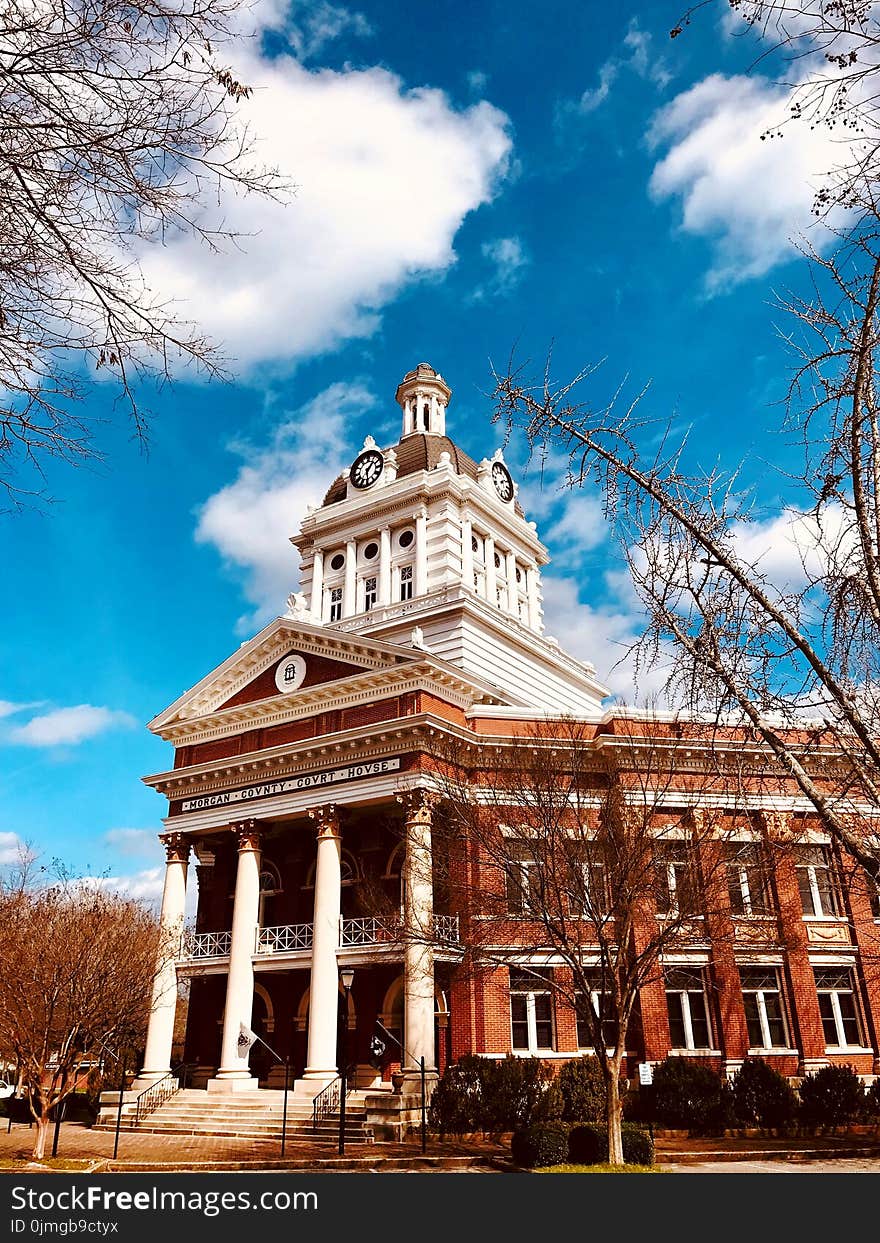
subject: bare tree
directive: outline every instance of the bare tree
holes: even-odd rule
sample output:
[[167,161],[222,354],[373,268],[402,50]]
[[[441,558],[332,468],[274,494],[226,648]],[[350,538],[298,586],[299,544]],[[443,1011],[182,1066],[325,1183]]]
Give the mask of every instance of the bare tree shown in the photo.
[[22,875],[7,878],[0,887],[0,1047],[16,1061],[37,1128],[33,1157],[42,1160],[52,1113],[77,1086],[77,1067],[140,1045],[149,1013],[160,936],[155,915],[138,902],[109,892],[94,883],[62,879],[52,884],[36,884]]
[[239,82],[223,58],[239,34],[242,0],[71,0],[56,6],[41,0],[7,0],[0,15],[0,410],[0,481],[16,504],[29,492],[30,470],[20,482],[17,473],[24,465],[40,474],[52,456],[76,464],[95,456],[90,423],[79,407],[93,389],[95,368],[110,374],[139,439],[146,437],[146,417],[135,392],[136,381],[147,375],[169,378],[174,360],[186,360],[214,375],[223,371],[215,346],[148,288],[137,260],[142,242],[162,243],[171,232],[192,232],[213,248],[231,233],[205,223],[201,211],[224,184],[243,192],[282,196],[286,187],[277,173],[252,164],[249,135],[239,113],[252,88]]
[[[452,743],[438,752],[436,782],[443,804],[435,835],[435,867],[441,866],[451,908],[459,912],[463,972],[512,967],[552,990],[586,1027],[605,1082],[609,1162],[622,1165],[620,1075],[641,990],[664,975],[664,956],[706,936],[700,920],[708,905],[717,909],[716,889],[726,874],[725,837],[733,826],[739,764],[735,757],[723,773],[707,740],[659,725],[650,738],[640,721],[597,744],[592,726],[566,719],[493,744]],[[714,816],[690,807],[714,791],[724,791],[729,810]],[[559,964],[550,974],[534,964],[549,954]]]

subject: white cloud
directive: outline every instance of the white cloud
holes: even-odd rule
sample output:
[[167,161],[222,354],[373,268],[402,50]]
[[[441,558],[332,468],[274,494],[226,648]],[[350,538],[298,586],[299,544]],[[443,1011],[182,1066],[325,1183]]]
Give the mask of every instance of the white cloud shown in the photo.
[[605,516],[601,499],[593,494],[566,493],[562,500],[560,516],[542,533],[542,538],[554,549],[554,561],[577,559],[612,538],[612,530]]
[[16,863],[22,856],[25,849],[25,844],[15,832],[0,832],[0,866]]
[[605,103],[622,71],[628,70],[661,89],[666,86],[672,77],[662,57],[653,54],[651,34],[641,29],[637,19],[633,17],[624,38],[622,54],[611,56],[600,65],[596,86],[585,89],[577,101],[568,101],[562,106],[558,119],[563,119],[566,114],[588,115]]
[[156,830],[129,828],[116,828],[106,831],[103,842],[119,851],[122,855],[133,856],[156,855],[160,848]]
[[351,425],[362,414],[376,406],[375,397],[362,382],[336,383],[280,422],[269,446],[236,445],[232,448],[245,459],[234,481],[206,500],[199,513],[196,541],[213,544],[229,564],[244,571],[244,593],[256,610],[240,620],[240,627],[256,627],[282,611],[287,594],[298,587],[298,555],[288,538],[297,531],[308,506],[319,504],[335,476],[351,459],[356,447],[349,439]]
[[31,702],[16,702],[0,700],[0,720],[8,716],[42,706],[41,701]]
[[[655,199],[677,198],[681,205],[681,227],[687,232],[713,239],[714,261],[706,282],[710,292],[763,273],[793,254],[791,239],[810,227],[813,196],[825,172],[841,161],[843,149],[839,135],[823,126],[812,129],[806,120],[785,125],[781,137],[760,138],[786,119],[792,92],[761,78],[713,74],[679,95],[655,115],[649,136],[652,144],[669,148],[653,169],[649,190]],[[818,249],[830,236],[817,224],[809,238]]]
[[375,32],[364,14],[321,0],[289,0],[262,0],[258,10],[261,21],[268,28],[282,31],[295,54],[302,62],[320,55],[331,42],[346,35],[358,38],[367,38]]
[[38,747],[47,747],[59,745],[74,745],[111,729],[120,728],[130,728],[137,723],[130,714],[100,706],[82,704],[77,706],[55,709],[34,717],[25,724],[9,730],[6,736],[7,740],[17,744]]
[[383,68],[310,71],[289,55],[261,59],[254,49],[245,50],[235,72],[255,90],[242,109],[255,138],[254,158],[279,169],[296,183],[296,194],[287,205],[222,193],[219,208],[203,218],[247,235],[220,257],[189,235],[176,236],[164,247],[144,246],[140,260],[150,286],[160,297],[177,299],[179,312],[192,318],[244,366],[270,361],[293,362],[376,332],[383,308],[408,282],[445,272],[457,260],[452,242],[466,215],[493,198],[507,167],[512,147],[507,116],[484,100],[458,110],[443,91],[422,86],[409,90],[398,76]]
[[821,529],[814,516],[788,506],[778,514],[758,522],[740,523],[733,528],[736,551],[748,563],[757,567],[779,591],[798,590],[824,572],[828,568],[827,548],[845,554],[853,541],[843,509],[836,503],[824,507]]
[[482,244],[481,251],[483,256],[493,267],[492,275],[486,283],[477,287],[471,296],[474,301],[479,301],[489,297],[506,296],[513,292],[519,284],[530,261],[519,238],[513,236],[493,239]]

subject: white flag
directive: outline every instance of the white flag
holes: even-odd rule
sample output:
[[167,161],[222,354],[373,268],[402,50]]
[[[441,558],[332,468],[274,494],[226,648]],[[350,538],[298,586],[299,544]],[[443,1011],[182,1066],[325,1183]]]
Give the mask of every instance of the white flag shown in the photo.
[[248,1027],[244,1023],[240,1023],[240,1029],[237,1044],[237,1050],[238,1056],[243,1058],[247,1056],[250,1049],[253,1044],[258,1038],[256,1034]]

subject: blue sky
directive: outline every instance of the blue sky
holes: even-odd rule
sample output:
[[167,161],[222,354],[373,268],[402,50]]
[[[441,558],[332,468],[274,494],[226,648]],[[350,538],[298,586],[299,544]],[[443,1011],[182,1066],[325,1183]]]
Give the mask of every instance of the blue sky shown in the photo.
[[[795,452],[778,430],[787,359],[776,333],[775,290],[804,287],[805,273],[789,239],[810,225],[810,186],[828,162],[828,138],[801,128],[770,144],[759,133],[785,112],[786,88],[771,81],[771,61],[750,69],[757,49],[719,2],[673,42],[668,32],[680,15],[673,1],[609,6],[591,2],[396,4],[371,0],[351,9],[325,2],[262,0],[251,11],[262,32],[239,49],[235,67],[256,90],[247,107],[263,156],[288,171],[298,190],[286,208],[249,200],[223,203],[223,210],[245,236],[239,250],[218,258],[185,237],[142,257],[152,286],[175,298],[221,342],[238,378],[229,386],[181,380],[149,398],[154,413],[149,454],[140,453],[102,388],[89,403],[106,463],[92,470],[53,469],[48,482],[56,504],[4,519],[4,631],[0,675],[0,862],[20,839],[75,869],[113,875],[137,894],[156,895],[163,868],[155,840],[164,803],[138,779],[171,764],[171,753],[143,724],[280,610],[297,581],[297,556],[287,541],[304,510],[370,433],[390,444],[400,428],[393,392],[405,369],[430,360],[454,387],[448,430],[475,457],[491,454],[500,438],[491,424],[489,359],[503,365],[513,344],[540,363],[552,339],[559,377],[604,358],[593,392],[605,396],[627,375],[633,391],[650,381],[645,410],[691,430],[692,461],[745,460],[756,503],[751,546],[788,574],[797,557],[786,533],[786,484],[767,464],[787,465]],[[639,620],[595,496],[560,494],[551,471],[545,481],[526,475],[522,498],[554,555],[544,590],[548,631],[607,675]],[[610,675],[616,691],[629,692],[626,669]]]

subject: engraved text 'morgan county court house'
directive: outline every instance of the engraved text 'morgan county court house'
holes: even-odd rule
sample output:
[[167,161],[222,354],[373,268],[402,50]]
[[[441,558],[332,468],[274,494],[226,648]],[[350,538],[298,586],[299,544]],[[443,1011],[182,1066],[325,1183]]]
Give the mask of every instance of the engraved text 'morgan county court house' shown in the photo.
[[[300,590],[274,620],[149,724],[175,751],[173,769],[145,779],[168,800],[163,927],[179,941],[179,953],[158,978],[139,1089],[169,1074],[178,976],[192,978],[183,1061],[209,1095],[280,1087],[284,1072],[259,1042],[241,1055],[238,1036],[244,1023],[289,1061],[297,1097],[308,1101],[337,1079],[344,1047],[354,1071],[351,1082],[388,1135],[398,1133],[422,1057],[431,1076],[463,1053],[571,1058],[588,1053],[582,1027],[535,972],[525,980],[512,943],[509,964],[470,974],[460,966],[459,919],[431,868],[432,822],[444,813],[432,780],[431,738],[502,739],[541,721],[573,717],[585,723],[598,748],[612,740],[624,714],[602,705],[607,693],[593,671],[543,634],[541,571],[549,559],[500,452],[477,463],[447,437],[448,384],[430,365],[419,364],[396,389],[404,423],[398,444],[382,449],[371,437],[292,537],[301,557]],[[788,855],[773,882],[774,905],[750,912],[747,876],[731,875],[727,923],[738,935],[713,941],[712,920],[677,951],[666,975],[643,988],[627,1060],[628,1071],[674,1052],[708,1059],[724,1073],[758,1050],[789,1075],[832,1061],[849,1061],[865,1076],[876,1072],[880,990],[864,964],[876,952],[879,909],[874,891],[844,884],[832,843],[813,830],[806,845]],[[184,927],[186,885],[199,886],[195,926]],[[803,811],[795,798],[772,808],[776,818]],[[538,957],[543,973],[560,969],[549,947]],[[355,968],[348,998],[340,987],[340,970]]]

